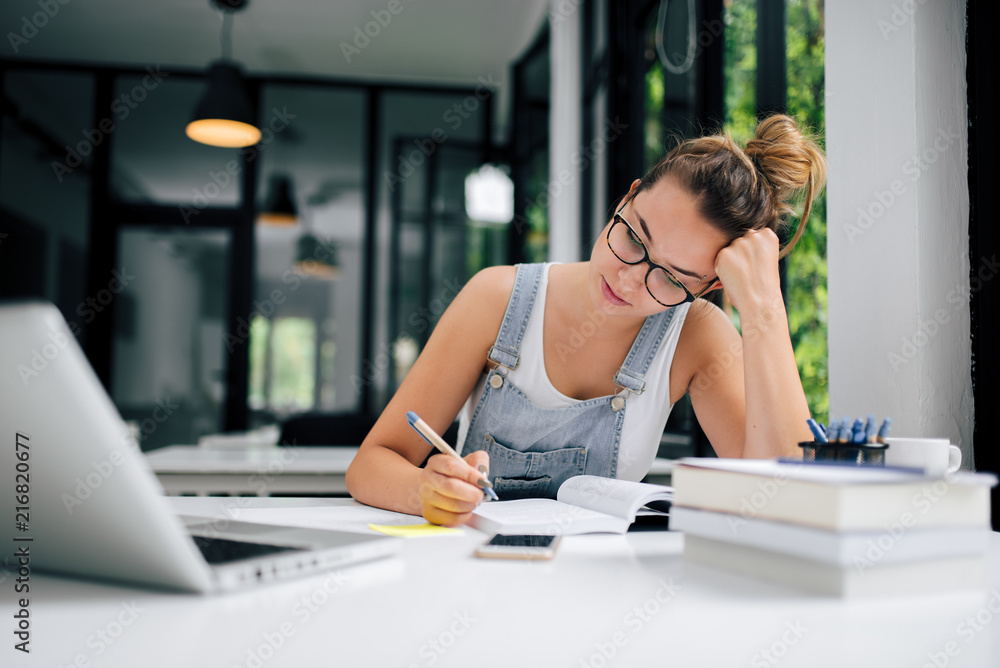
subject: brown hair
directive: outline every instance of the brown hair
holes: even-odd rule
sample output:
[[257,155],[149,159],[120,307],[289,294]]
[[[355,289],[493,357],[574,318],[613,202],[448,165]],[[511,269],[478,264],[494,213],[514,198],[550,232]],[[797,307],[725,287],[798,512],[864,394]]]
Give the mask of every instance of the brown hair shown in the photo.
[[816,144],[802,133],[794,120],[786,115],[773,115],[759,122],[753,139],[742,150],[728,134],[691,139],[677,146],[649,171],[638,187],[640,191],[651,187],[662,178],[670,176],[698,199],[701,214],[732,240],[751,230],[769,228],[777,232],[787,224],[787,216],[795,211],[790,202],[804,190],[805,203],[798,227],[793,237],[781,251],[779,257],[784,257],[794,246],[802,235],[814,199],[824,187],[826,170],[825,157]]

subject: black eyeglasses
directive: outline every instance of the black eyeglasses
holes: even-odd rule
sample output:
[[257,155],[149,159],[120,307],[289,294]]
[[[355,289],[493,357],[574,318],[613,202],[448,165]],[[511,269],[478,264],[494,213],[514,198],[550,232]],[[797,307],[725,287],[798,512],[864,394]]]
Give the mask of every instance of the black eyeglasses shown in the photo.
[[607,240],[610,249],[619,260],[628,265],[635,265],[645,262],[650,268],[645,277],[646,289],[655,301],[666,307],[671,307],[693,301],[708,291],[716,283],[715,278],[696,294],[691,293],[686,286],[667,269],[650,261],[647,249],[630,224],[621,216],[621,212],[638,192],[634,190],[615,214],[612,224],[608,231]]

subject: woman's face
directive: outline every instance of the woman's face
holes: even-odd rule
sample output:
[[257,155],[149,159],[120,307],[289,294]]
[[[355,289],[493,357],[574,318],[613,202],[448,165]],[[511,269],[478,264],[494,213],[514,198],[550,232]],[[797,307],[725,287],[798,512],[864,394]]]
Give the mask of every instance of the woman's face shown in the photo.
[[[693,294],[697,294],[716,278],[714,264],[718,252],[728,244],[728,238],[699,213],[696,199],[667,176],[634,197],[618,212],[628,223],[648,252],[650,261],[666,268]],[[594,305],[610,315],[645,317],[665,309],[646,289],[645,278],[650,266],[644,262],[629,266],[617,258],[608,246],[607,238],[613,219],[602,231],[592,250],[589,292]]]

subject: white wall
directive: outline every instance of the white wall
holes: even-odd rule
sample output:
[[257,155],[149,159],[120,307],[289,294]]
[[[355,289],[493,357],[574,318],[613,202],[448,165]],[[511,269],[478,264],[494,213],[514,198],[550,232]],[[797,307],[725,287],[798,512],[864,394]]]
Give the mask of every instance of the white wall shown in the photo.
[[548,260],[558,262],[575,262],[580,260],[581,179],[579,165],[574,163],[574,157],[579,157],[581,137],[581,43],[582,17],[578,7],[559,0],[552,0],[550,4],[550,40],[551,102],[549,118],[550,138],[550,157],[548,191],[548,210],[549,232]]
[[826,117],[829,170],[828,197],[829,338],[831,416],[860,415],[870,412],[894,417],[894,436],[948,437],[963,448],[966,466],[972,462],[973,411],[968,293],[969,271],[965,25],[965,2],[960,0],[839,0],[826,3]]

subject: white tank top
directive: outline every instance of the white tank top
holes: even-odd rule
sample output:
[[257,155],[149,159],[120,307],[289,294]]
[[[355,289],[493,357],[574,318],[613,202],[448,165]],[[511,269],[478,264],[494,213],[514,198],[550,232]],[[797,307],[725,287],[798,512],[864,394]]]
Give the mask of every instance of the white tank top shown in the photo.
[[[616,478],[639,481],[647,474],[657,453],[664,427],[672,407],[670,403],[670,368],[680,333],[690,305],[686,303],[678,306],[645,377],[645,391],[639,395],[628,393]],[[559,392],[552,384],[545,370],[543,351],[543,323],[549,272],[552,263],[547,263],[543,272],[538,291],[526,328],[520,351],[521,358],[517,368],[508,372],[507,377],[537,406],[547,409],[563,408],[580,402]],[[487,374],[483,374],[459,415],[458,443],[463,447],[473,413],[482,395]]]

